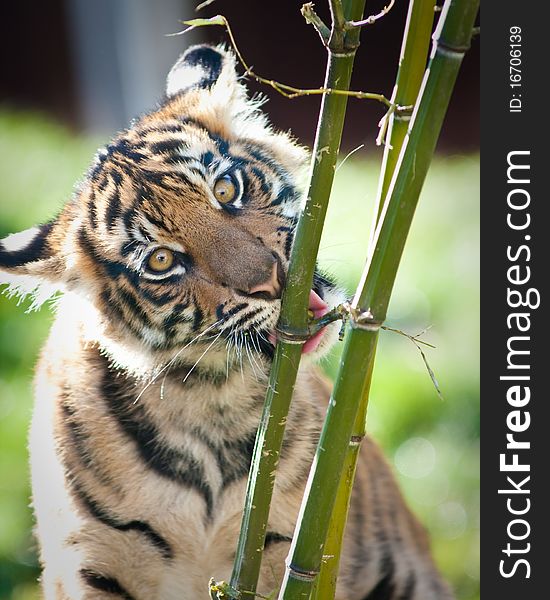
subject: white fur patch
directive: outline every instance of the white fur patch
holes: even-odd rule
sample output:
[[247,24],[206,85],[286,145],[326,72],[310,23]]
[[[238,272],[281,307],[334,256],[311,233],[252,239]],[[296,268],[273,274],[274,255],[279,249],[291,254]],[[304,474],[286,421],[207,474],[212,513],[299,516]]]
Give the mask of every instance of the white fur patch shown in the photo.
[[205,76],[205,71],[199,66],[191,66],[184,64],[180,64],[176,63],[169,73],[167,79],[166,94],[170,96],[174,95],[186,89],[196,86]]
[[34,227],[29,229],[9,235],[1,241],[4,248],[9,252],[16,252],[22,250],[30,245],[40,232],[39,227]]
[[10,298],[16,297],[19,305],[29,296],[30,302],[26,312],[32,312],[40,309],[43,304],[56,296],[57,292],[62,291],[62,284],[50,283],[28,275],[23,275],[0,273],[0,285],[6,284],[8,286],[0,292]]

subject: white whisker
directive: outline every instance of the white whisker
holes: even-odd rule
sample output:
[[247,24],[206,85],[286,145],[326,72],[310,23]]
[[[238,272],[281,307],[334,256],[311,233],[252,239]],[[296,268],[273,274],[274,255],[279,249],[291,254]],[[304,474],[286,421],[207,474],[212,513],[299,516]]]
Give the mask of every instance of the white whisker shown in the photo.
[[220,337],[224,331],[220,331],[218,334],[208,346],[191,368],[184,378],[182,383],[185,383],[195,368],[202,359],[217,341]]
[[252,372],[253,375],[256,380],[258,379],[256,373],[256,371],[254,365],[252,361],[252,355],[248,340],[246,337],[244,337],[245,349]]
[[[254,352],[252,350],[254,350],[258,353],[260,353],[260,348],[256,345],[256,341],[254,336],[250,337],[250,341],[252,345],[250,356],[252,361],[254,362],[258,371],[259,378],[262,378],[263,374],[263,370],[261,365],[258,362]],[[255,327],[253,327],[254,331],[256,331]],[[258,376],[257,379],[258,381]]]
[[[143,394],[158,378],[161,374],[172,366],[183,351],[214,328],[223,322],[222,318],[208,327],[189,342],[179,349],[173,357],[156,373],[152,377],[147,383],[136,398],[133,404],[137,403]],[[161,387],[161,394],[163,394],[163,390]],[[165,378],[163,381],[163,386],[164,384]]]

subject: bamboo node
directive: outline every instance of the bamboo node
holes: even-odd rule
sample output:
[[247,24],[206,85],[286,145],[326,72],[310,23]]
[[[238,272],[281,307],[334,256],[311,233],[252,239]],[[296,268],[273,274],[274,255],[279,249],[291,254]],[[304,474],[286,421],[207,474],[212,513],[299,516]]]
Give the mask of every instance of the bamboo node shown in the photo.
[[352,307],[348,302],[343,307],[347,314],[350,324],[353,329],[361,329],[367,331],[377,331],[382,328],[384,321],[378,321],[371,312],[370,310],[362,311],[360,309]]
[[290,574],[293,578],[303,581],[310,582],[314,581],[319,573],[319,570],[308,570],[302,569],[290,563],[288,567]]
[[333,57],[340,58],[344,58],[355,55],[357,48],[352,49],[344,52],[340,51],[333,51],[331,50],[330,52]]
[[448,55],[462,57],[470,48],[470,44],[464,45],[455,45],[445,41],[440,38],[437,41],[436,53],[442,51],[443,53]]
[[395,112],[393,116],[394,119],[398,121],[406,122],[411,120],[412,116],[411,114],[410,114]]
[[277,338],[288,344],[304,344],[311,336],[309,331],[304,332],[300,332],[291,330],[284,329],[278,326],[275,329]]

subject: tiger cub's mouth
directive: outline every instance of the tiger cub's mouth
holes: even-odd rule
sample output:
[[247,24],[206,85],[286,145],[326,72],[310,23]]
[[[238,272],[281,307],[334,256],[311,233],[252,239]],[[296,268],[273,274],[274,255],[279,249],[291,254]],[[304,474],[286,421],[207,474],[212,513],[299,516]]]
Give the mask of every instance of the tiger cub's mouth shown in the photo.
[[[313,290],[311,289],[309,299],[309,310],[313,315],[313,319],[319,319],[329,312],[329,305]],[[308,340],[305,343],[302,350],[302,354],[310,353],[316,351],[320,344],[326,331],[326,326],[317,332]]]
[[[312,314],[314,319],[319,319],[329,312],[329,306],[313,289],[310,292],[309,298],[308,311]],[[323,327],[305,342],[302,349],[302,354],[306,354],[314,352],[317,350],[324,336],[326,328]],[[277,340],[276,332],[272,331],[269,335],[269,341],[274,347]]]

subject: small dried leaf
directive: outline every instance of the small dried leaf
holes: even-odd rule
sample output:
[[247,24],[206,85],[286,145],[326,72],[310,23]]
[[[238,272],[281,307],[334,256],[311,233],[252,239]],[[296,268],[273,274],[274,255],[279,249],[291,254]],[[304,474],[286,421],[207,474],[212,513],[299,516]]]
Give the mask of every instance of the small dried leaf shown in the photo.
[[198,18],[190,20],[183,21],[183,24],[188,25],[193,27],[197,27],[215,25],[225,25],[226,22],[224,17],[221,15],[217,15],[210,18]]

